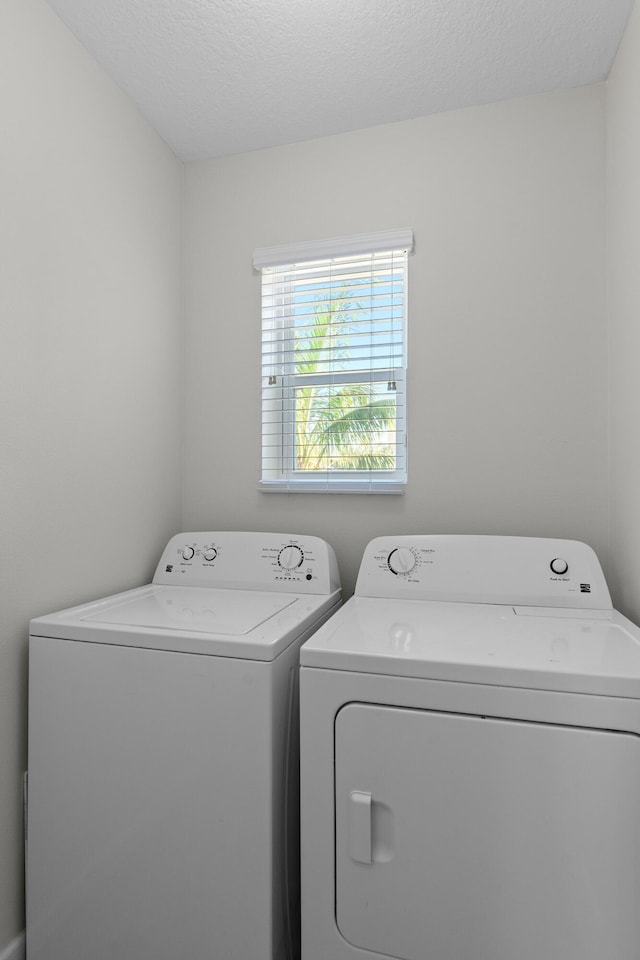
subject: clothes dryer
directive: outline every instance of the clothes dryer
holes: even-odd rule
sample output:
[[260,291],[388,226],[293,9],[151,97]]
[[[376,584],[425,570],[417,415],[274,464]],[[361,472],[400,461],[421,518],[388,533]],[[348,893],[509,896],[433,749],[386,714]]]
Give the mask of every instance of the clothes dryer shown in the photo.
[[27,944],[29,960],[283,960],[297,954],[296,919],[299,909],[297,676],[300,644],[339,606],[339,576],[332,548],[319,538],[268,533],[203,532],[179,534],[167,544],[151,584],[35,620],[30,624],[27,879]]
[[597,557],[587,545],[571,541],[527,538],[411,536],[377,538],[365,550],[354,596],[301,649],[302,960],[603,960],[636,960],[640,955],[640,631],[614,609]]

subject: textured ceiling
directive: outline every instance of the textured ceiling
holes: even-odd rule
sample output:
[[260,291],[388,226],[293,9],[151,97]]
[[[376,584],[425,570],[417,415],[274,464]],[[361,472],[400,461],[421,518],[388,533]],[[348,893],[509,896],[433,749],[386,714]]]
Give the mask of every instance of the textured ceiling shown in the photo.
[[181,159],[189,160],[253,150],[500,100],[605,80],[625,27],[633,0],[47,0],[50,5],[137,106]]

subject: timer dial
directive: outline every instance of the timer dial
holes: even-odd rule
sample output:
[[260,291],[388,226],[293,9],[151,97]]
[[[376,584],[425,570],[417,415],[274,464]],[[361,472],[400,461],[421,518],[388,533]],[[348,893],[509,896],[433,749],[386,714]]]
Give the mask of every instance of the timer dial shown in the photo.
[[278,555],[278,562],[279,566],[286,570],[294,570],[303,563],[304,557],[303,550],[299,547],[292,544],[281,549]]
[[396,575],[409,573],[414,567],[416,563],[416,558],[412,550],[406,547],[401,547],[393,550],[389,555],[387,561],[390,570]]

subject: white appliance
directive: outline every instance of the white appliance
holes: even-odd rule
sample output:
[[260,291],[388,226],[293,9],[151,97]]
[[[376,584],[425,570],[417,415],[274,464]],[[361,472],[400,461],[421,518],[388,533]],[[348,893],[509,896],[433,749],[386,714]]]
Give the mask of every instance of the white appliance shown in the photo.
[[31,621],[29,655],[29,742],[27,868],[27,947],[29,960],[280,960],[296,953],[296,914],[299,909],[298,849],[297,686],[299,646],[339,606],[339,578],[333,549],[320,538],[269,533],[204,532],[179,534],[170,541],[160,560],[152,584]]
[[573,541],[498,537],[405,536],[376,538],[365,550],[354,596],[301,649],[302,960],[614,960],[638,960],[640,950],[640,631],[613,608],[600,566],[591,548]]

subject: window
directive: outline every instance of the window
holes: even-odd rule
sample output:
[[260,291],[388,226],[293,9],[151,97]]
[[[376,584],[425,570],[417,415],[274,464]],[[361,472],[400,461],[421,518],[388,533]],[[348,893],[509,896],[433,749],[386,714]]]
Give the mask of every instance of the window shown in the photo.
[[385,233],[255,251],[254,264],[262,273],[262,466],[261,489],[268,491],[401,493],[406,479],[406,334],[407,257],[414,241],[410,229]]

